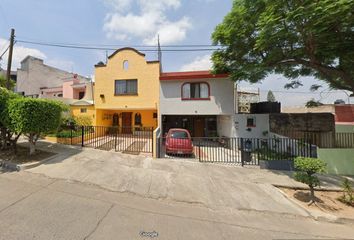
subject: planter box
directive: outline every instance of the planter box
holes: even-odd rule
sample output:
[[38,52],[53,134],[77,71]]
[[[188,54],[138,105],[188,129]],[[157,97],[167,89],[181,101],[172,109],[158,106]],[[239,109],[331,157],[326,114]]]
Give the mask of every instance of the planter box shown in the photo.
[[259,160],[260,168],[263,169],[281,170],[290,171],[294,171],[294,161],[292,160]]

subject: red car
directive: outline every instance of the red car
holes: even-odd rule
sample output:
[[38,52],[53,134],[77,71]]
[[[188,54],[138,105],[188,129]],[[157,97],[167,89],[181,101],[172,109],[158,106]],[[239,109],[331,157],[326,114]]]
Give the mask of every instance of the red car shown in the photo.
[[190,133],[186,130],[184,129],[174,128],[169,130],[166,136],[166,153],[169,154],[186,154],[190,155],[193,154],[193,148],[192,141]]

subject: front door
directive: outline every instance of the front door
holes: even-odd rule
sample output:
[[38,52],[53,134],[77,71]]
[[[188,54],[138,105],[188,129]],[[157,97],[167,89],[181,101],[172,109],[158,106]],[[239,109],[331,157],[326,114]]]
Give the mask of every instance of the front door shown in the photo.
[[122,115],[122,133],[130,133],[128,134],[132,133],[132,113],[130,112],[123,112]]
[[205,133],[205,119],[203,118],[196,118],[194,121],[194,136],[197,137],[203,137],[205,136],[204,131]]

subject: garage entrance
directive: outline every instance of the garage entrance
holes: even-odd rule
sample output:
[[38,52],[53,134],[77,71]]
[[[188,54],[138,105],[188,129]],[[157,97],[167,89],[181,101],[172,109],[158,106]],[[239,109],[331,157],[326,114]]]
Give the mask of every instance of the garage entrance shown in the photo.
[[174,128],[180,128],[187,129],[190,133],[192,137],[217,137],[217,117],[214,115],[193,115],[189,116],[183,115],[185,116],[177,115],[162,115],[162,126],[164,136],[168,131],[169,129]]

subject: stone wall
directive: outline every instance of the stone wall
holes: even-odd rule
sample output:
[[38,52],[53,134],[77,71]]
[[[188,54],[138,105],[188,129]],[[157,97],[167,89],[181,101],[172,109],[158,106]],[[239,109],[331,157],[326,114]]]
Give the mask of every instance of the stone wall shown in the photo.
[[334,115],[330,113],[282,113],[278,114],[270,114],[269,120],[270,126],[270,131],[275,133],[282,132],[292,131],[309,132],[334,132],[335,128],[335,124]]

